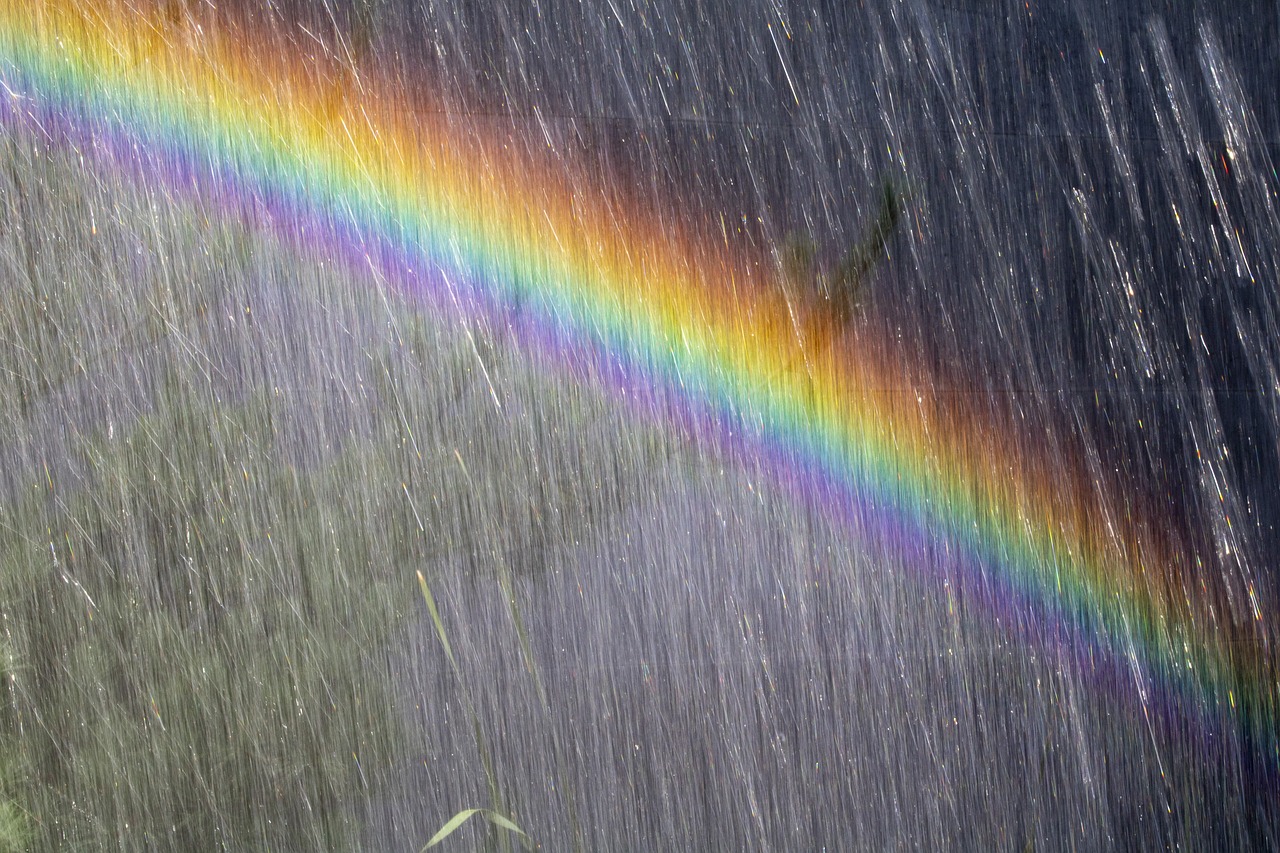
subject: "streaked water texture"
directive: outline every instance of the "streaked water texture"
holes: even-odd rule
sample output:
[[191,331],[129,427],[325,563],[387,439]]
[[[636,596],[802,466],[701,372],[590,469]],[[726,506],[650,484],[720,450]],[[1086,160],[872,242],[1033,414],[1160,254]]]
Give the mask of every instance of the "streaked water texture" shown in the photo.
[[[1266,849],[1279,844],[1276,632],[1280,453],[1275,56],[1280,11],[1192,4],[886,2],[859,4],[298,2],[281,5],[0,0],[2,334],[0,520],[6,697],[0,769],[0,842],[16,849],[419,849],[458,811],[481,807],[517,823],[542,849]],[[478,814],[439,847],[505,849],[521,840]]]

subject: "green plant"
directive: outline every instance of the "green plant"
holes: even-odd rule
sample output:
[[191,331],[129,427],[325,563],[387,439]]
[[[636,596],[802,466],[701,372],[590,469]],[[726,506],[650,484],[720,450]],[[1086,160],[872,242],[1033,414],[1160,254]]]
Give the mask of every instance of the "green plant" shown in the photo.
[[444,824],[422,849],[425,850],[435,846],[451,835],[471,817],[478,814],[484,816],[493,826],[518,835],[528,844],[529,838],[522,829],[496,809],[502,808],[502,793],[474,706],[460,669],[437,605],[423,574],[419,571],[417,575],[418,583],[438,637],[462,690],[464,704],[471,720],[494,808],[467,808],[460,811]]
[[480,815],[495,826],[520,837],[528,843],[528,836],[521,828],[500,814],[488,809],[471,808],[463,810],[454,815],[427,843],[421,850],[425,851],[441,843],[473,816]]
[[358,825],[349,792],[363,788],[367,771],[385,764],[404,735],[385,689],[390,674],[376,666],[377,652],[397,618],[387,549],[338,491],[325,490],[322,475],[303,475],[263,458],[272,414],[261,400],[214,408],[181,379],[170,379],[165,405],[119,437],[95,442],[87,452],[93,487],[64,491],[58,483],[5,512],[2,609],[25,667],[12,678],[8,730],[21,752],[25,786],[42,832],[83,849],[167,847],[172,849],[340,847]]

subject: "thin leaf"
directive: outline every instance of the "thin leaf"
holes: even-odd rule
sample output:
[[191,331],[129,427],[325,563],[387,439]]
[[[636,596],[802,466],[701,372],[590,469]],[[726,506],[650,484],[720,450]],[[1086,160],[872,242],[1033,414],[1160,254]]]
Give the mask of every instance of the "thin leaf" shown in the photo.
[[436,630],[452,666],[457,670],[457,664],[452,651],[450,643],[435,602],[421,571],[417,571],[417,577],[421,590]]
[[509,831],[519,835],[527,840],[530,837],[519,827],[507,818],[500,814],[491,810],[482,810],[486,819],[498,826]]
[[522,829],[509,819],[495,811],[488,809],[473,808],[462,810],[452,817],[427,843],[421,850],[424,851],[439,844],[454,832],[473,816],[478,813],[482,815],[490,822],[499,827],[522,837],[526,842],[530,841],[529,836]]
[[437,845],[455,831],[472,816],[482,811],[481,809],[472,808],[462,810],[452,817],[427,843],[422,849],[424,851]]

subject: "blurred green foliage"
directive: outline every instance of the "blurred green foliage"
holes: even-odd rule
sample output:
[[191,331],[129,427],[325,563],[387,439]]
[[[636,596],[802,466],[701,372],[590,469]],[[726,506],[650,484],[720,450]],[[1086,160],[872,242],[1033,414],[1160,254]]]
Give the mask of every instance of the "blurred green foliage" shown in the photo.
[[491,328],[448,330],[402,303],[394,310],[374,283],[321,258],[300,257],[245,222],[104,178],[75,154],[48,144],[34,132],[11,131],[0,143],[0,276],[0,417],[9,467],[0,485],[0,615],[6,654],[4,703],[0,713],[0,848],[103,850],[332,850],[358,846],[362,806],[416,741],[394,706],[390,650],[415,603],[414,573],[461,556],[476,578],[496,577],[515,608],[511,577],[549,572],[556,551],[597,533],[666,464],[689,452],[579,387],[536,374]]
[[15,658],[4,722],[18,752],[31,812],[42,842],[81,849],[335,849],[348,839],[356,820],[348,805],[365,772],[385,765],[401,737],[387,691],[389,673],[381,647],[409,596],[400,566],[412,548],[409,532],[390,523],[367,524],[363,493],[331,488],[323,474],[300,473],[269,458],[271,411],[258,400],[234,407],[201,406],[197,389],[173,379],[164,403],[117,439],[99,439],[88,447],[95,486],[65,495],[57,486],[35,490],[4,513],[0,599]]

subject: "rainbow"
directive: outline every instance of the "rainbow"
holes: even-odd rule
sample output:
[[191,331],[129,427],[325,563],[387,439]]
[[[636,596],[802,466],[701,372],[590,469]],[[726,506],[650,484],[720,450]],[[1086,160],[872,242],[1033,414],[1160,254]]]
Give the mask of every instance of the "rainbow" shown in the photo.
[[379,272],[411,301],[445,318],[482,318],[505,326],[538,363],[591,383],[647,416],[759,471],[775,485],[845,521],[872,548],[903,555],[937,591],[960,589],[1006,627],[1035,641],[1071,649],[1079,665],[1136,694],[1144,710],[1207,721],[1214,730],[1239,732],[1274,767],[1280,766],[1274,714],[1280,704],[1270,626],[1251,588],[1246,624],[1227,616],[1221,579],[1207,579],[1194,551],[1134,497],[1097,485],[1077,451],[1019,432],[1010,418],[963,410],[957,400],[929,393],[939,380],[865,323],[841,332],[794,308],[781,294],[768,263],[734,244],[727,230],[700,230],[600,189],[554,154],[549,138],[528,139],[480,125],[440,101],[331,57],[313,42],[172,2],[162,5],[0,0],[0,119],[35,127],[82,152],[95,168],[113,168],[183,199],[266,221],[295,243]]

